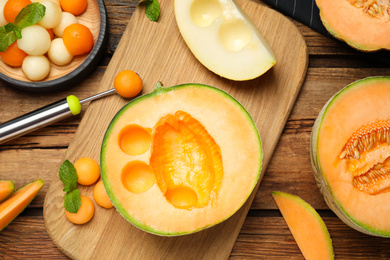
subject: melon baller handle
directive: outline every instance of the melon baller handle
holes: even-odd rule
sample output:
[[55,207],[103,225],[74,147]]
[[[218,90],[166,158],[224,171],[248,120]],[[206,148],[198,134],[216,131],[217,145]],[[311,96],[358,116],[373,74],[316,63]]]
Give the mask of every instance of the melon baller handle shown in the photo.
[[42,127],[43,127],[71,116],[79,114],[81,110],[81,104],[103,97],[116,93],[114,88],[87,98],[82,100],[80,100],[76,97],[72,95],[53,103],[6,122],[0,125],[0,144],[4,143],[10,140]]

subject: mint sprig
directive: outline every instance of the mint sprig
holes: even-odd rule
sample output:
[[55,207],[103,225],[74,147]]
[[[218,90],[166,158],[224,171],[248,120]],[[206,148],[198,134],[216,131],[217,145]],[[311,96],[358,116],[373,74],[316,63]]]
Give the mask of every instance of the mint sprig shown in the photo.
[[60,180],[64,183],[64,187],[63,191],[67,192],[66,193],[64,197],[64,206],[67,211],[73,213],[77,213],[78,210],[81,205],[81,199],[80,192],[77,188],[76,190],[78,177],[77,172],[74,166],[69,160],[65,160],[61,165],[59,170],[59,174]]
[[145,13],[148,19],[154,22],[157,22],[159,18],[160,12],[160,5],[158,1],[159,0],[142,0],[144,1],[140,1],[145,5]]
[[75,189],[65,194],[64,201],[64,206],[67,211],[71,213],[77,213],[78,210],[81,205],[81,200],[80,191],[77,189]]
[[64,188],[63,191],[68,192],[72,191],[72,190],[76,189],[77,185],[78,175],[77,177],[77,172],[74,166],[69,160],[66,160],[61,164],[59,172],[59,176],[61,180],[64,184]]
[[39,22],[43,18],[45,14],[46,8],[45,6],[37,2],[28,5],[23,8],[20,12],[15,19],[15,23],[9,23],[5,25],[0,27],[0,52],[4,52],[10,45],[18,39],[22,39],[21,29],[35,24]]

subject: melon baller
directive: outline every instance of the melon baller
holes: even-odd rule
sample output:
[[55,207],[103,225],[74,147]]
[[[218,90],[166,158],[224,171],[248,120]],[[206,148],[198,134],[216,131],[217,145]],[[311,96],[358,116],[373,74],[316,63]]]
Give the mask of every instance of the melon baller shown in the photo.
[[117,93],[114,88],[84,99],[80,100],[75,96],[71,95],[58,101],[8,121],[0,124],[0,144],[4,143],[10,140],[42,127],[46,126],[53,123],[69,117],[73,115],[78,115],[81,111],[81,105],[88,102]]

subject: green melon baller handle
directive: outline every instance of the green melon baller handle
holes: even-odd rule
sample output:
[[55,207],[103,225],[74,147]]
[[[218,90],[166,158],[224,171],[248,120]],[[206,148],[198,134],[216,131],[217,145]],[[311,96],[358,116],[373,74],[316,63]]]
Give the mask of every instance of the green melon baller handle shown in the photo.
[[74,115],[78,115],[81,111],[81,104],[90,101],[115,93],[115,89],[111,89],[101,93],[97,94],[91,97],[81,100],[79,100],[76,96],[72,95],[53,103],[6,122],[0,125],[0,144],[1,144],[32,131]]

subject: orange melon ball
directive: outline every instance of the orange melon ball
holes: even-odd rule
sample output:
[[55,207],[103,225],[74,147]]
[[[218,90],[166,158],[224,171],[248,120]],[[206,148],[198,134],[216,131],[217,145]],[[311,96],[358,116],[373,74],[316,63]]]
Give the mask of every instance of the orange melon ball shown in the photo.
[[126,98],[130,98],[135,96],[139,94],[143,88],[143,84],[142,80],[136,72],[129,70],[123,70],[117,74],[114,80],[114,86],[117,93],[121,96]]
[[89,198],[85,196],[81,195],[81,205],[77,213],[72,213],[68,212],[65,208],[65,215],[68,220],[75,224],[84,224],[90,221],[94,215],[95,209],[95,207],[93,201]]
[[62,37],[65,45],[69,52],[71,54],[75,56],[85,54],[91,51],[93,47],[94,43],[93,35],[89,28],[82,24],[75,23],[68,26],[64,29]]
[[102,207],[107,208],[112,208],[113,206],[113,205],[106,191],[102,179],[95,184],[95,185],[93,193],[94,199],[96,203]]
[[88,1],[86,0],[60,0],[60,4],[63,11],[71,13],[76,16],[81,14],[86,10],[88,3]]
[[99,179],[100,175],[100,167],[98,163],[93,159],[88,157],[81,157],[83,158],[79,158],[74,164],[75,169],[76,168],[78,178],[77,182],[82,185],[91,185],[97,181]]

